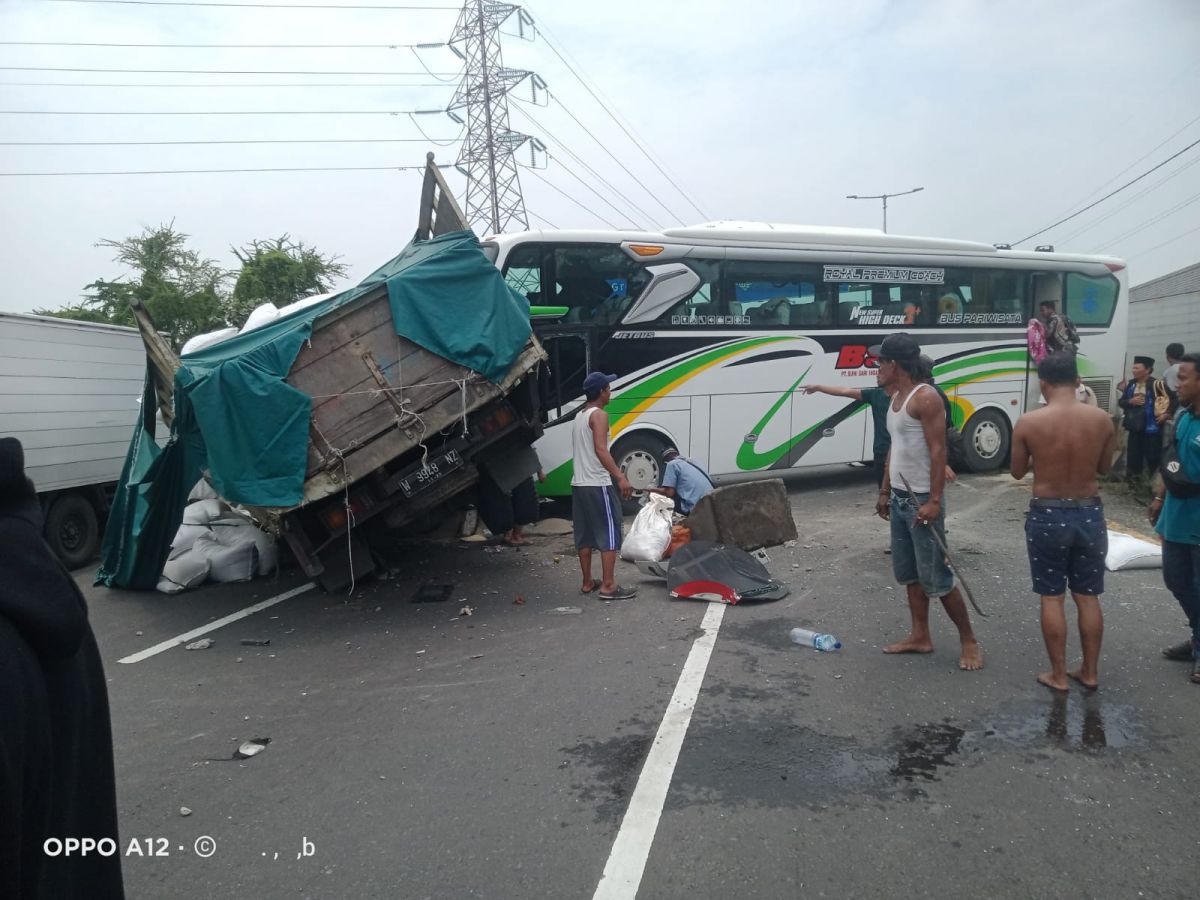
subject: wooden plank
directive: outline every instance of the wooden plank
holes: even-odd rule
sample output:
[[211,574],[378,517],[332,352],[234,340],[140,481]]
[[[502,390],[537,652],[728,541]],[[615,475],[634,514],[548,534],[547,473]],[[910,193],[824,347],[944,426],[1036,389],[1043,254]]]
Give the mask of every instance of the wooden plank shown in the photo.
[[385,324],[394,335],[390,307],[385,289],[380,289],[315,320],[311,340],[303,345],[290,370],[289,378],[296,376],[307,367]]

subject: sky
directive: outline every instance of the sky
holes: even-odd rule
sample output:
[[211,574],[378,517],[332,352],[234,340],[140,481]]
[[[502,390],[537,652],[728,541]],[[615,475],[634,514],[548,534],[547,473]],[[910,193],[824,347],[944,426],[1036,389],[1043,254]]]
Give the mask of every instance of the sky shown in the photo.
[[[533,228],[650,228],[723,219],[879,228],[880,202],[847,200],[845,195],[924,190],[889,203],[889,231],[988,242],[1015,242],[1081,209],[1200,139],[1200,4],[1190,0],[799,0],[788,2],[695,0],[540,0],[527,11],[537,31],[509,17],[501,41],[504,65],[537,72],[549,89],[534,96],[528,79],[511,92],[511,127],[541,139],[549,154],[519,153],[521,185]],[[428,149],[446,164],[456,161],[462,126],[445,115],[462,62],[445,47],[279,48],[278,44],[406,44],[446,42],[458,17],[455,0],[412,0],[438,9],[296,9],[319,0],[258,0],[255,7],[18,0],[0,3],[0,311],[26,311],[77,304],[90,281],[124,275],[100,239],[121,239],[166,222],[190,236],[190,248],[233,269],[232,247],[285,234],[342,259],[350,286],[399,252],[415,230],[421,176],[417,170],[34,175],[168,170],[420,166]],[[1134,285],[1200,261],[1200,144],[1094,208],[1024,244],[1123,257]],[[94,146],[101,141],[293,141],[337,139],[344,142]],[[40,46],[32,42],[142,43],[152,47]],[[275,45],[255,48],[163,47],[184,43]],[[152,72],[67,71],[63,69],[176,70]],[[403,0],[356,0],[361,4],[403,5]],[[465,179],[450,170],[450,183],[461,192]]]

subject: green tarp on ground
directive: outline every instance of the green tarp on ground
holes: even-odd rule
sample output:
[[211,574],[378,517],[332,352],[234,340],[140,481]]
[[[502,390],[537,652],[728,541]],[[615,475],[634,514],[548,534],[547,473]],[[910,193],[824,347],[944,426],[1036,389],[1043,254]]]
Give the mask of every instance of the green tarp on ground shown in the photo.
[[519,355],[531,333],[527,300],[508,287],[471,232],[457,232],[414,244],[348,291],[254,330],[186,356],[176,374],[174,388],[175,420],[166,446],[160,450],[153,440],[154,419],[140,419],[129,449],[114,508],[106,530],[97,582],[113,587],[154,588],[192,487],[205,469],[216,491],[228,501],[254,506],[291,508],[302,500],[312,399],[284,381],[316,319],[385,283],[396,333],[424,348],[500,383]]

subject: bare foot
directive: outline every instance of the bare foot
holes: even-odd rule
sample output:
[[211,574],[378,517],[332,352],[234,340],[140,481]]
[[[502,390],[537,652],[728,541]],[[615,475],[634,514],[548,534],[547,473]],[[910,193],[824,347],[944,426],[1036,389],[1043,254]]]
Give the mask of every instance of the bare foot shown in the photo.
[[984,663],[982,649],[978,642],[972,641],[962,645],[959,663],[960,670],[979,670],[984,667]]
[[1098,689],[1098,680],[1094,681],[1085,680],[1082,674],[1082,668],[1068,671],[1068,677],[1081,685],[1088,690],[1094,690]]
[[1038,682],[1054,691],[1067,692],[1069,687],[1068,682],[1065,678],[1061,679],[1056,679],[1052,672],[1043,672],[1036,676]]
[[933,652],[933,646],[929,638],[919,639],[910,636],[901,641],[885,646],[882,651],[887,654],[928,654]]

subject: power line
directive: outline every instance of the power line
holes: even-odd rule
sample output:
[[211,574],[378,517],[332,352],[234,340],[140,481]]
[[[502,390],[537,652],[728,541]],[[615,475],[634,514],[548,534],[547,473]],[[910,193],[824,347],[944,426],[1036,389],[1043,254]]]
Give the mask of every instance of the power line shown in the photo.
[[553,229],[559,230],[559,227],[549,220],[542,216],[527,209],[527,214],[539,220]]
[[645,192],[677,222],[683,222],[682,218],[674,212],[656,195],[611,151],[606,144],[599,139],[557,96],[553,95],[559,106],[571,119],[591,137],[594,142],[604,150],[606,154],[624,170],[634,182],[638,184]]
[[69,110],[0,110],[0,115],[46,115],[155,116],[255,115],[418,115],[445,114],[443,109],[426,109],[424,110],[298,110],[186,111],[175,110],[157,111],[91,111]]
[[623,218],[626,218],[635,229],[640,230],[645,230],[642,226],[630,218],[572,170],[560,159],[548,153],[547,156],[552,159],[568,174],[590,191]]
[[[513,106],[513,110],[519,113],[541,131],[560,149],[567,154],[578,164],[648,221],[652,223],[661,230],[662,226],[657,219],[635,203],[600,174],[577,154],[568,147],[531,115],[519,106]],[[632,220],[628,215],[622,213],[622,217]]]
[[1200,200],[1200,192],[1162,212],[1155,215],[1116,237],[1099,244],[1094,250],[1088,250],[1088,254],[1097,253],[1107,248],[1139,233]]
[[411,48],[428,49],[447,47],[446,42],[424,43],[331,44],[256,44],[234,43],[130,43],[84,42],[24,41],[0,41],[0,45],[17,46],[94,47],[114,48],[193,49],[326,49],[407,49]]
[[287,4],[244,2],[193,2],[189,0],[178,2],[174,0],[46,0],[50,2],[95,3],[117,5],[147,5],[171,7],[214,7],[237,8],[298,9],[331,9],[335,10],[354,9],[393,10],[430,10],[459,11],[457,6],[356,4]]
[[397,171],[424,170],[425,166],[360,166],[286,167],[194,169],[162,170],[98,171],[87,172],[75,171],[40,172],[0,172],[0,177],[92,176],[163,175],[194,174],[291,172],[342,171]]
[[1131,186],[1164,166],[1168,163],[1200,144],[1200,139],[1198,139],[1145,172],[1076,212],[1011,244],[1014,247],[1046,232],[1078,216]]
[[215,83],[209,84],[199,83],[125,82],[121,83],[103,82],[40,82],[6,81],[0,83],[0,87],[19,86],[88,88],[92,87],[107,88],[155,88],[188,89],[255,88],[306,88],[311,90],[333,88],[447,88],[446,82],[421,82],[407,83],[385,82],[303,82]]
[[[360,144],[383,143],[419,143],[436,142],[434,138],[355,138],[257,139],[203,140],[116,141],[0,141],[0,146],[11,147],[120,146],[183,146],[214,145],[259,145],[282,144]],[[452,143],[456,142],[459,138],[452,139],[440,139]]]
[[1156,250],[1199,231],[1200,231],[1200,226],[1197,226],[1145,250],[1138,253],[1126,259],[1134,259]]
[[581,75],[559,51],[546,33],[535,25],[535,34],[540,34],[547,45],[552,51],[625,134],[651,163],[703,219],[709,218],[699,207],[689,194],[684,190],[654,158],[647,149],[588,84]]
[[1169,143],[1176,137],[1200,120],[1200,116],[1197,116],[1146,153],[1127,166],[1079,201],[1057,215],[1063,215],[1086,201],[1142,162],[1151,156],[1161,148]]
[[210,75],[254,75],[369,76],[390,77],[431,75],[436,78],[456,73],[413,72],[377,71],[345,71],[333,70],[325,71],[303,70],[227,70],[205,69],[155,69],[109,68],[44,67],[24,66],[0,66],[0,71],[76,72],[82,73],[131,74],[187,74]]
[[562,196],[594,217],[607,225],[614,230],[620,230],[616,225],[610,222],[602,216],[595,212],[567,193],[559,188],[535,170],[529,169],[530,173],[546,184]]

